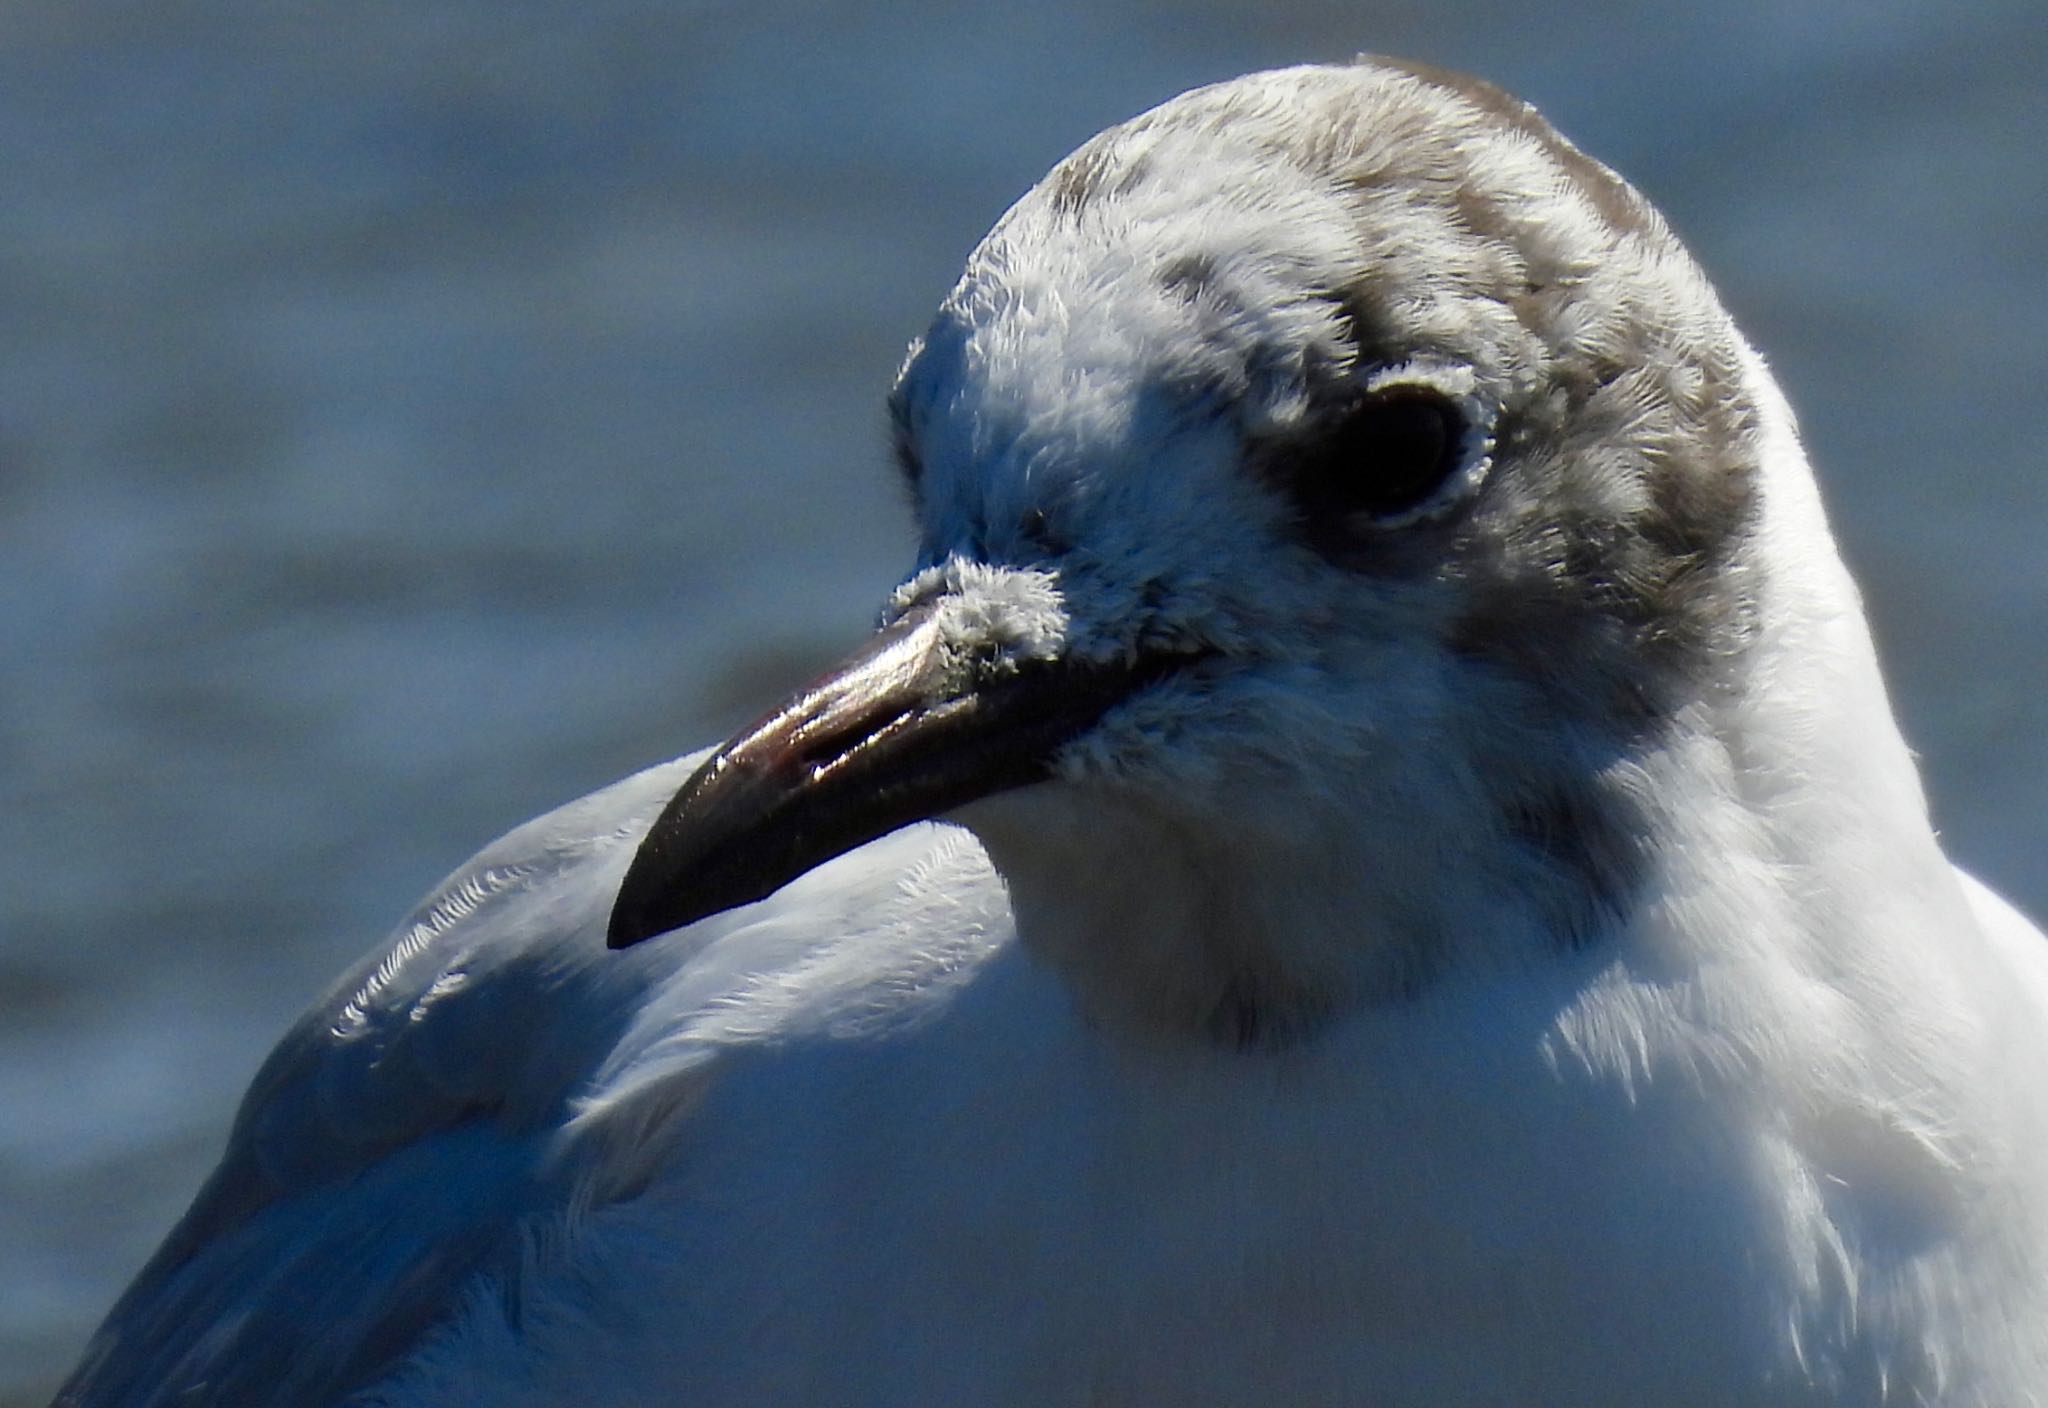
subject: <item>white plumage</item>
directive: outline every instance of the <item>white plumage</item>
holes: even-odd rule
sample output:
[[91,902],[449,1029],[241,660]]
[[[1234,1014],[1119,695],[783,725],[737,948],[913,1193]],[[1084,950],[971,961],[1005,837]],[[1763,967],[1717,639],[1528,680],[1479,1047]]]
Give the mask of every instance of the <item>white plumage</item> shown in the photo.
[[525,826],[479,855],[304,1019],[257,1077],[218,1173],[96,1337],[60,1403],[1286,1405],[2015,1405],[2048,1402],[2048,940],[1942,857],[1784,402],[1688,257],[1640,198],[1494,89],[1430,69],[1370,62],[1253,76],[1186,95],[1089,143],[1001,220],[905,366],[892,407],[919,502],[925,557],[856,666],[720,751],[655,768]]

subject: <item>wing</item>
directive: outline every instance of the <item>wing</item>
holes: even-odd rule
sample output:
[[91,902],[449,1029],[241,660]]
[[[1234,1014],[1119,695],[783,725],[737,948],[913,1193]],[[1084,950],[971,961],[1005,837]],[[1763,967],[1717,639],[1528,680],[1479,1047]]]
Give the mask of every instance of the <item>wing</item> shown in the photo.
[[800,973],[870,913],[900,906],[933,830],[878,842],[866,864],[828,866],[770,900],[621,954],[604,948],[604,921],[633,846],[697,759],[689,757],[645,772],[521,827],[465,865],[295,1025],[253,1080],[218,1166],[184,1217],[105,1320],[56,1402],[62,1408],[174,1404],[299,1405],[334,1401],[380,1377],[456,1308],[469,1285],[515,1284],[522,1254],[576,1210],[631,1196],[656,1170],[703,1074],[775,1001],[748,996],[801,987]]
[[260,1069],[238,1112],[222,1160],[189,1209],[94,1336],[58,1405],[135,1405],[190,1401],[254,1404],[324,1402],[363,1380],[412,1340],[457,1286],[504,1252],[527,1207],[538,1152],[579,1084],[589,1079],[635,1011],[634,991],[660,980],[653,963],[611,963],[600,938],[607,880],[615,885],[631,846],[691,763],[686,759],[650,770],[523,826],[474,857],[300,1019]]

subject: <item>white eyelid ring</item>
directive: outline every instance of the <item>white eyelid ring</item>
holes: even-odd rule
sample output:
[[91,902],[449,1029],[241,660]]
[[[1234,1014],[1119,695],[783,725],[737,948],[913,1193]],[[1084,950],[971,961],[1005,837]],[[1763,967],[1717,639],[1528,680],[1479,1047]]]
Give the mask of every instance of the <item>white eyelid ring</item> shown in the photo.
[[1397,528],[1439,517],[1474,496],[1490,471],[1495,447],[1495,428],[1499,412],[1498,403],[1481,389],[1477,375],[1469,365],[1446,360],[1418,358],[1376,369],[1362,382],[1366,396],[1406,386],[1429,390],[1456,407],[1462,429],[1457,468],[1421,503],[1374,520],[1376,528]]

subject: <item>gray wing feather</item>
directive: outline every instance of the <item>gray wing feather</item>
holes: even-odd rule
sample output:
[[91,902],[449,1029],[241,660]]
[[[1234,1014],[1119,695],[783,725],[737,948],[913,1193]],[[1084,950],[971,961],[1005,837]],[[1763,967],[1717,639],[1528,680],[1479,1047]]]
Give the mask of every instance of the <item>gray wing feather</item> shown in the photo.
[[597,1074],[646,994],[683,963],[691,946],[646,945],[623,955],[605,951],[602,934],[610,899],[634,843],[695,760],[685,759],[648,771],[519,828],[455,873],[409,920],[304,1015],[261,1068],[239,1110],[220,1167],[92,1339],[78,1369],[56,1397],[57,1408],[152,1408],[156,1405],[299,1405],[334,1401],[372,1382],[461,1300],[464,1286],[515,1264],[534,1218],[559,1215],[574,1168],[551,1158],[551,1136],[567,1122],[572,1102]]

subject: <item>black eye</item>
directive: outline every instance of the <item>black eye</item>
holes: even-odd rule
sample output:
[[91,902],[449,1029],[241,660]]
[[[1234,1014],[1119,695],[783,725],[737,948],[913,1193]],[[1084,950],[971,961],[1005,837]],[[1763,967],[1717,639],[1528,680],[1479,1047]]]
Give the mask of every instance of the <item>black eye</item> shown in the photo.
[[1371,391],[1341,418],[1280,454],[1279,473],[1310,531],[1317,535],[1367,526],[1362,520],[1385,519],[1413,509],[1428,501],[1461,466],[1465,448],[1465,424],[1458,404],[1429,386],[1402,384]]

